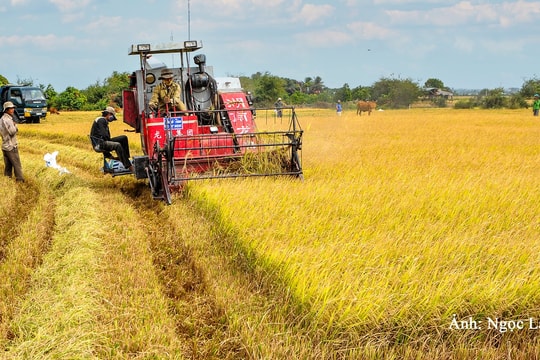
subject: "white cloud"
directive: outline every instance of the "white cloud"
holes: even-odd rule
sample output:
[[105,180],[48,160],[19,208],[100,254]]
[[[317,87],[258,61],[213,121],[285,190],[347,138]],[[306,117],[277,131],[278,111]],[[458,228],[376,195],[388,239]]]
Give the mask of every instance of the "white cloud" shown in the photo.
[[266,8],[271,7],[282,7],[286,5],[298,6],[303,1],[299,0],[292,1],[291,5],[291,1],[281,0],[274,0],[270,1],[266,0],[247,0],[246,3],[251,3],[257,6],[261,6]]
[[306,24],[312,24],[320,20],[329,18],[333,13],[335,9],[332,5],[321,5],[305,4],[301,9],[299,13],[296,18],[297,20],[302,22]]
[[378,39],[378,40],[391,38],[397,35],[395,31],[381,26],[375,23],[371,22],[357,22],[346,25],[353,37],[367,40],[372,39]]
[[[81,11],[81,9],[85,7],[91,3],[91,0],[49,0],[52,4],[56,6],[61,12],[66,12]],[[16,1],[18,0],[14,0],[12,1]]]
[[243,9],[243,0],[219,0],[217,1],[213,1],[209,2],[210,7],[211,6],[216,6],[216,8],[220,9],[226,13],[237,12]]
[[527,22],[536,22],[540,14],[540,1],[532,2],[518,1],[510,3],[508,1],[500,6],[501,18],[505,21],[500,23],[504,26],[508,26],[513,24],[517,24]]
[[243,41],[239,41],[233,44],[236,50],[244,50],[248,52],[262,51],[268,48],[268,46],[265,42],[256,40],[247,40]]
[[535,21],[540,13],[540,2],[526,2],[521,0],[516,2],[505,2],[501,4],[491,3],[474,4],[472,1],[462,1],[454,5],[434,8],[427,10],[387,10],[386,14],[390,17],[390,21],[395,24],[406,24],[444,26],[458,26],[464,24],[496,24],[506,27],[527,22]]
[[[417,0],[375,0],[373,1],[374,5],[398,5],[419,3],[419,1]],[[439,3],[446,4],[450,1],[447,0],[424,0],[420,2],[424,5],[429,4],[435,4]],[[362,0],[347,0],[348,3],[352,2],[353,3],[362,2]]]
[[472,17],[473,17],[477,10],[468,2],[462,2],[451,7],[437,8],[425,11],[421,10],[403,11],[405,10],[389,10],[385,12],[390,18],[391,22],[395,24],[435,25],[438,26],[442,26],[457,25],[465,22]]
[[109,29],[114,28],[122,21],[122,18],[118,16],[114,17],[99,16],[99,17],[92,21],[86,24],[84,28],[87,32],[95,34],[101,32],[107,32]]
[[84,19],[85,19],[85,13],[81,12],[77,12],[79,13],[71,13],[62,15],[61,20],[62,22],[67,23],[76,23]]
[[319,31],[299,33],[293,36],[302,46],[306,45],[310,47],[335,47],[340,46],[344,44],[351,43],[353,39],[350,34],[342,32],[330,30],[317,30]]
[[42,49],[54,51],[54,49],[71,47],[74,43],[78,43],[77,42],[74,36],[63,37],[59,37],[55,35],[51,34],[45,35],[38,35],[34,36],[28,35],[23,36],[19,35],[5,36],[0,36],[0,43],[4,44],[4,46],[22,47],[26,47],[29,45],[31,45]]
[[453,45],[456,49],[461,51],[470,53],[474,51],[476,46],[474,41],[469,37],[457,37],[454,41]]
[[[292,7],[290,6],[297,8],[302,1],[300,0],[295,0],[292,2],[284,0],[204,0],[190,1],[190,8],[195,11],[198,9],[206,9],[208,14],[215,16],[217,11],[219,15],[234,15],[238,16],[253,15],[253,11],[260,10],[259,14],[266,15],[265,11],[276,9],[286,9]],[[183,11],[187,12],[188,8],[187,0],[176,0],[174,3],[174,7],[179,11]]]
[[503,40],[505,41],[497,40],[490,40],[482,42],[482,47],[488,51],[495,54],[505,54],[509,55],[522,53],[526,48],[526,40],[512,39],[510,40]]

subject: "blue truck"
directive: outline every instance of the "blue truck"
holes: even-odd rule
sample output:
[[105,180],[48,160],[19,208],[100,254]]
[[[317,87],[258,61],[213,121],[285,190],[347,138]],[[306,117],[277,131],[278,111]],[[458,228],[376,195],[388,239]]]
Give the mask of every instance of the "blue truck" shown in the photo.
[[39,122],[47,116],[47,100],[42,90],[38,87],[24,85],[8,84],[0,87],[0,105],[3,106],[4,102],[11,101],[16,107],[16,121],[20,123],[41,123]]

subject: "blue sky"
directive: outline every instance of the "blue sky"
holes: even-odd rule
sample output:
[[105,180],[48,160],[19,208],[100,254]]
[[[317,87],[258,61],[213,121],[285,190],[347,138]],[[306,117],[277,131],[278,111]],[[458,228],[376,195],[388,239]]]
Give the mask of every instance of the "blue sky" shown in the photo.
[[[249,76],[259,71],[300,80],[319,75],[327,87],[338,88],[347,83],[351,87],[371,85],[382,77],[410,78],[422,85],[428,78],[438,78],[451,88],[473,88],[520,87],[526,79],[540,77],[540,1],[372,0],[189,0],[171,0],[3,0],[0,4],[0,73],[11,82],[30,78],[36,84],[52,85],[59,93],[69,86],[83,89],[110,76],[114,71],[130,72],[139,68],[139,57],[127,55],[131,44],[177,42],[189,39],[202,40],[208,64],[213,66],[215,76]],[[159,59],[171,66],[171,60],[165,57]]]

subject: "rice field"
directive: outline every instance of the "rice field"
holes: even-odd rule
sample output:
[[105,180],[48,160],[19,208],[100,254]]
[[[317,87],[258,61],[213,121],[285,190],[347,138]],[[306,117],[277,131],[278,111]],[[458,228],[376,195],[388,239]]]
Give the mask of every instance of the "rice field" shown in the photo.
[[[272,270],[283,285],[310,314],[310,326],[316,326],[334,340],[347,339],[349,348],[368,346],[389,351],[402,346],[445,353],[456,348],[466,352],[476,349],[496,353],[498,347],[523,348],[537,343],[537,332],[532,329],[505,332],[495,328],[488,319],[508,321],[523,320],[537,319],[539,315],[540,206],[539,201],[539,123],[522,111],[459,111],[438,109],[376,112],[369,116],[358,117],[348,114],[338,117],[328,111],[324,117],[305,117],[304,182],[265,180],[206,184],[194,187],[191,192],[202,208],[213,214],[224,230],[231,232],[262,267]],[[472,319],[480,325],[477,330],[456,329],[455,322]]]
[[[20,125],[21,159],[29,183],[20,188],[2,178],[0,203],[3,219],[16,212],[24,227],[46,229],[33,235],[15,220],[6,220],[0,231],[0,278],[10,279],[0,302],[0,341],[6,358],[62,358],[94,358],[403,359],[432,358],[445,359],[531,359],[538,353],[540,324],[540,121],[525,110],[495,110],[418,109],[374,112],[368,116],[345,111],[341,117],[329,110],[299,109],[297,114],[304,130],[303,153],[304,180],[285,178],[256,178],[191,182],[183,193],[174,195],[171,207],[152,200],[145,185],[131,177],[111,178],[100,174],[100,156],[91,150],[87,136],[92,119],[99,114],[79,112],[50,115],[43,124]],[[68,176],[53,173],[43,165],[43,153],[59,150],[58,163],[72,171]],[[33,306],[41,298],[54,298],[56,304],[78,305],[72,314],[58,305]],[[75,321],[50,326],[53,308]],[[133,156],[142,154],[137,134],[128,133]],[[92,209],[103,197],[108,202],[97,215]],[[128,126],[114,122],[111,132],[118,135]],[[112,231],[103,233],[103,220]]]

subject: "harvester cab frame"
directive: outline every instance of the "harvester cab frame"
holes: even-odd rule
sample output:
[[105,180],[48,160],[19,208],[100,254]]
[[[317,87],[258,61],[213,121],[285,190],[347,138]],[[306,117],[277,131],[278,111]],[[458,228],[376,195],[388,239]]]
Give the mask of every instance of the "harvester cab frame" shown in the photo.
[[[180,43],[131,45],[129,55],[139,55],[140,68],[131,75],[130,88],[123,91],[123,121],[139,132],[144,156],[136,156],[133,161],[136,179],[148,179],[153,198],[164,200],[167,204],[171,204],[171,190],[183,187],[187,181],[205,179],[284,175],[303,178],[301,162],[302,130],[298,121],[294,107],[285,107],[281,110],[289,116],[277,119],[274,108],[253,108],[238,78],[214,78],[212,67],[207,66],[205,54],[198,54],[192,57],[195,66],[191,66],[191,55],[202,48],[202,41],[191,40]],[[173,73],[173,78],[181,87],[182,100],[188,111],[174,111],[168,107],[165,114],[153,111],[149,105],[153,90],[159,83],[161,70],[165,68],[164,64],[156,60],[155,55],[171,54],[174,62],[179,63],[178,67],[168,67]],[[264,131],[259,130],[255,122],[255,113],[258,121],[264,119]]]

